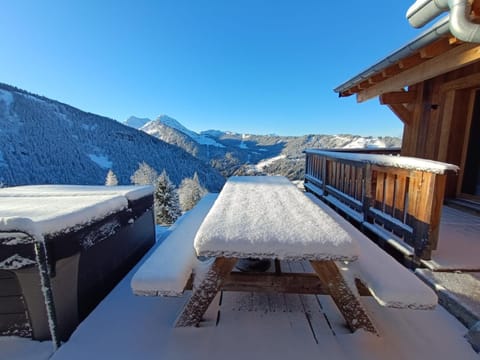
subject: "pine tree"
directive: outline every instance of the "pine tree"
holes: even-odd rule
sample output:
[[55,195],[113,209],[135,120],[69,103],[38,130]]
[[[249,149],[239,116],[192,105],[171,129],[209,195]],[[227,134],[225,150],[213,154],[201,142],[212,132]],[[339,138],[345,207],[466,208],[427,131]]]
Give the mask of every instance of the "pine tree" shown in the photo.
[[157,179],[155,183],[155,191],[154,195],[155,207],[155,213],[156,223],[162,225],[170,225],[174,223],[181,214],[178,194],[173,183],[170,180],[165,170],[161,174]]
[[158,177],[158,173],[151,167],[145,162],[141,162],[143,163],[139,163],[139,167],[130,178],[132,183],[136,185],[153,185]]
[[179,195],[179,200],[181,208],[184,212],[189,210],[193,208],[198,202],[208,191],[200,184],[196,171],[193,178],[187,178],[183,179],[179,187],[178,193]]
[[116,176],[114,172],[110,169],[107,174],[106,180],[105,183],[106,186],[114,186],[118,185],[118,181]]

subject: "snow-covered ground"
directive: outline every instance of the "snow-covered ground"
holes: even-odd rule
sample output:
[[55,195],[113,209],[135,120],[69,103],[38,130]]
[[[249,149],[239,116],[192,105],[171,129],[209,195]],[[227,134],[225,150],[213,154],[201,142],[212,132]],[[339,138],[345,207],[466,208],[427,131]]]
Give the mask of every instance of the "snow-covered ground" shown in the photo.
[[[162,249],[162,241],[168,233],[169,229],[157,227],[157,244],[79,326],[68,341],[52,356],[52,360],[97,359],[243,359],[247,358],[258,359],[324,358],[336,360],[431,359],[437,360],[448,359],[476,360],[480,359],[464,338],[467,329],[438,305],[435,310],[393,309],[382,307],[371,297],[362,297],[362,302],[379,332],[379,336],[361,331],[351,334],[346,330],[344,321],[340,316],[330,297],[324,295],[260,294],[224,292],[210,307],[206,315],[206,319],[199,328],[174,328],[173,324],[189,296],[188,292],[180,297],[141,297],[133,295],[130,285],[133,276],[140,266],[157,248]],[[0,359],[47,359],[52,355],[53,349],[51,342],[38,342],[12,337],[0,338]],[[305,271],[304,263],[286,261],[283,265],[291,271]],[[3,197],[9,201],[29,198],[28,190],[23,189],[23,197]],[[60,191],[52,188],[43,192],[59,197],[66,198]],[[82,189],[77,189],[77,200],[81,200]]]
[[3,91],[5,90],[0,90],[0,101],[4,103],[5,109],[8,109],[13,102],[13,96],[11,92]]
[[[345,149],[353,149],[374,148],[385,148],[386,146],[385,142],[377,138],[367,138],[361,137],[344,146]],[[345,140],[348,141],[348,139]]]
[[103,155],[88,154],[89,158],[98,165],[102,168],[107,169],[111,169],[113,164],[112,161],[109,160],[107,156]]
[[[199,328],[174,328],[173,325],[189,294],[179,298],[163,297],[137,297],[132,294],[130,284],[135,268],[77,329],[69,340],[53,355],[52,360],[99,359],[248,359],[304,359],[311,358],[339,360],[381,360],[428,359],[441,360],[446,359],[479,360],[478,356],[463,337],[467,330],[441,307],[430,311],[385,309],[379,306],[371,298],[364,298],[363,303],[373,318],[380,332],[380,337],[360,331],[350,334],[343,326],[328,296],[317,297],[293,295],[277,296],[273,295],[241,293],[224,293],[221,305],[217,301],[210,307],[205,320]],[[326,315],[333,331],[324,319]]]
[[450,270],[480,270],[480,261],[479,257],[480,251],[480,217],[445,205],[442,209],[442,216],[440,224],[439,238],[437,248],[432,254],[432,258],[429,262],[429,267],[433,269]]
[[261,161],[255,165],[254,164],[254,169],[259,172],[263,171],[265,167],[269,166],[270,165],[276,161],[279,160],[286,158],[286,155],[283,154],[272,158],[266,159]]

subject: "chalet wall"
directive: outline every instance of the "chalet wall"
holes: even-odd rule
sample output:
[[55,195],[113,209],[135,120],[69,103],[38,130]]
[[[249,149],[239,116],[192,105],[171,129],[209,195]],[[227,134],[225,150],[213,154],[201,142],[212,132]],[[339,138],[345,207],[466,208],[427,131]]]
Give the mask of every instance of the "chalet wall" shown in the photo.
[[[409,104],[412,108],[412,120],[410,124],[405,124],[403,136],[402,155],[419,157],[452,163],[461,166],[465,144],[468,140],[468,126],[473,106],[473,90],[480,87],[480,62],[478,62],[412,86],[417,92],[417,98],[415,104]],[[455,175],[449,175],[446,190],[446,196],[451,197],[456,195],[459,176]]]

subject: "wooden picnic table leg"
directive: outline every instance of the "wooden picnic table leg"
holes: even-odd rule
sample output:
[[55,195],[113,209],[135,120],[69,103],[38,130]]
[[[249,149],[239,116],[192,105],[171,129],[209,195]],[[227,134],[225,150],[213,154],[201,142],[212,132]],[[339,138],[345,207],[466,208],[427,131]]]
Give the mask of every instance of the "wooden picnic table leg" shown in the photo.
[[177,321],[175,326],[177,327],[198,326],[209,306],[220,289],[225,278],[230,273],[237,262],[237,258],[230,258],[220,257],[215,260],[202,281],[197,288],[194,288],[193,293],[187,304],[185,306]]
[[356,297],[351,291],[342,276],[334,261],[311,261],[311,264],[315,272],[322,282],[344,317],[349,327],[353,332],[358,329],[363,329],[373,333],[377,333],[375,328],[364,309]]

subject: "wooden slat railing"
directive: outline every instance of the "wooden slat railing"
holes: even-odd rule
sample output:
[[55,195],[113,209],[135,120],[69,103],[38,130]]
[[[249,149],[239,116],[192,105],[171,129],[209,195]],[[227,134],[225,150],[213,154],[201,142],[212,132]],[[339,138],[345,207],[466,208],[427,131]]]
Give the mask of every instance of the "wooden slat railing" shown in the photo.
[[398,156],[371,154],[360,154],[312,149],[306,151],[305,188],[347,215],[351,219],[382,238],[405,243],[412,247],[416,257],[427,260],[431,258],[431,253],[437,246],[440,219],[446,180],[446,171],[458,171],[457,166],[422,159]]

